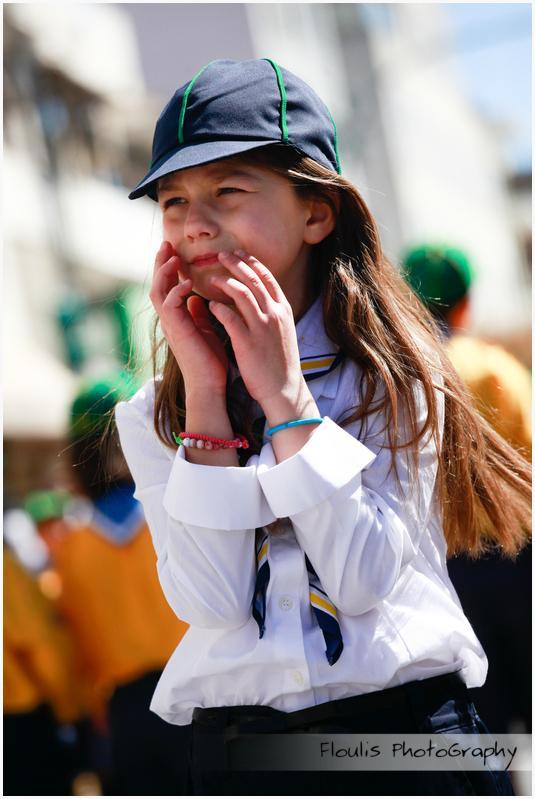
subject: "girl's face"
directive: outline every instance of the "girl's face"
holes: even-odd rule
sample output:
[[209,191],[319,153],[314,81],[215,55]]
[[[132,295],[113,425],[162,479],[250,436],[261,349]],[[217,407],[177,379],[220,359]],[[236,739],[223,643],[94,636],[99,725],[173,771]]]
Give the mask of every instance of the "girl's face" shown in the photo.
[[158,201],[162,210],[164,239],[170,242],[182,261],[181,274],[193,280],[193,290],[205,298],[230,303],[230,298],[210,283],[214,275],[231,276],[217,260],[218,251],[240,249],[255,257],[274,274],[295,311],[307,300],[307,275],[311,246],[326,236],[333,226],[318,238],[318,202],[301,200],[286,179],[265,167],[245,164],[234,159],[223,160],[173,173],[158,181]]

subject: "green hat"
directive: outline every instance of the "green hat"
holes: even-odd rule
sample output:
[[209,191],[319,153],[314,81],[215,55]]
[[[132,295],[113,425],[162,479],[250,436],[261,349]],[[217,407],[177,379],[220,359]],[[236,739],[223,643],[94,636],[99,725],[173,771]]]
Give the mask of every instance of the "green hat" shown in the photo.
[[62,518],[64,514],[64,510],[66,505],[69,500],[69,494],[64,491],[35,491],[30,493],[26,498],[24,502],[24,508],[36,524],[52,519]]
[[91,434],[99,434],[104,432],[114,408],[118,402],[130,399],[140,386],[133,375],[124,371],[86,380],[82,385],[71,406],[69,430],[71,438],[78,438]]
[[403,260],[403,273],[406,280],[411,287],[420,297],[425,304],[442,312],[447,311],[455,306],[467,294],[473,279],[473,272],[466,255],[458,249],[445,245],[423,245],[413,248],[406,253]]

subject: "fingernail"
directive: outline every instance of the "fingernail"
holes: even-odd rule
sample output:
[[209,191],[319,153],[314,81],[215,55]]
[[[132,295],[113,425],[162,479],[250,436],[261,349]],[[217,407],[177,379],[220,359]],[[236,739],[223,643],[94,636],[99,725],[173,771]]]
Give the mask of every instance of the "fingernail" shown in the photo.
[[247,257],[247,255],[245,251],[241,249],[237,249],[233,251],[235,252],[234,253],[241,258],[243,258]]
[[224,251],[220,251],[219,255],[225,258],[230,256],[230,252],[228,251],[222,250]]

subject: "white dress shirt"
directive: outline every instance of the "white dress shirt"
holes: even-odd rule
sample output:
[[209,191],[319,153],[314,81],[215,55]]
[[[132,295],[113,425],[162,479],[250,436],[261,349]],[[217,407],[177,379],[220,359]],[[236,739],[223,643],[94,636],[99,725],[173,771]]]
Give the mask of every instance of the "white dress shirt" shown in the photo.
[[[292,711],[445,673],[459,672],[469,688],[484,684],[487,668],[486,656],[462,610],[446,569],[446,547],[435,492],[437,460],[433,439],[420,443],[419,484],[409,482],[407,449],[396,454],[401,490],[390,467],[391,453],[385,446],[384,414],[372,414],[364,426],[357,422],[345,428],[338,425],[360,401],[360,368],[348,359],[332,372],[308,383],[324,421],[298,453],[278,464],[267,438],[259,455],[251,456],[245,467],[220,467],[188,463],[183,446],[174,451],[160,443],[153,428],[154,383],[150,381],[128,402],[117,405],[116,416],[121,442],[152,534],[162,589],[176,615],[191,625],[169,661],[155,691],[150,708],[169,723],[190,724],[194,707],[265,705],[284,711]],[[327,594],[336,607],[345,647],[338,661],[330,667],[325,655],[325,642],[310,605],[305,553],[309,558]],[[255,529],[286,517],[290,521],[270,538],[270,579],[267,592],[266,629],[262,640],[251,610],[256,573]],[[335,353],[337,347],[326,337],[319,298],[296,325],[301,359]],[[420,423],[426,418],[423,391],[418,391]],[[443,416],[443,394],[436,393]],[[401,412],[400,431],[405,434]]]

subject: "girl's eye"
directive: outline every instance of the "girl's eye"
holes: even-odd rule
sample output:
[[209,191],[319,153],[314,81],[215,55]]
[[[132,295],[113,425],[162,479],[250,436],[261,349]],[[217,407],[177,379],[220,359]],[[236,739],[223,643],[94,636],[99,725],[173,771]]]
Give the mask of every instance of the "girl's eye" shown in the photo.
[[234,187],[222,187],[218,190],[218,194],[224,194],[235,193],[244,191],[245,190]]
[[174,197],[167,199],[164,203],[164,210],[165,210],[170,207],[176,205],[181,205],[185,203],[186,202],[184,198],[180,197]]
[[[173,206],[182,205],[186,204],[187,200],[182,196],[168,198],[163,204],[164,211],[165,210]],[[244,192],[244,190],[239,188],[233,187],[222,187],[217,190],[217,196],[237,193]]]

